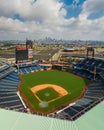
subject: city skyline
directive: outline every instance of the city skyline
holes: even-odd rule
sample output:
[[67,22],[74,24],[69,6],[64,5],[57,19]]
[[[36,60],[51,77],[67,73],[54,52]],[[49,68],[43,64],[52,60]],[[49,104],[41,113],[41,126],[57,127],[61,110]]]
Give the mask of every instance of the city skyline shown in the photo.
[[8,4],[6,0],[0,0],[0,40],[23,40],[27,38],[30,39],[39,39],[47,37],[51,37],[56,39],[73,40],[93,40],[104,41],[104,35],[103,37],[104,29],[104,0],[18,0],[16,1],[12,0],[8,0]]

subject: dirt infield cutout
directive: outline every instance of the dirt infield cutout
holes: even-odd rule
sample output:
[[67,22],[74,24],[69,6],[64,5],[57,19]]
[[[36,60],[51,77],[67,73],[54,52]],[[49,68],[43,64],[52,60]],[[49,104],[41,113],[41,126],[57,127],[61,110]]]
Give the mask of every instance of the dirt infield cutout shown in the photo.
[[42,84],[40,85],[35,86],[30,89],[33,93],[36,98],[37,98],[39,102],[43,102],[42,101],[36,94],[37,92],[43,89],[47,88],[51,88],[55,90],[59,95],[58,97],[53,99],[47,102],[50,103],[60,98],[61,98],[66,95],[70,93],[68,92],[63,88],[60,86],[52,84]]

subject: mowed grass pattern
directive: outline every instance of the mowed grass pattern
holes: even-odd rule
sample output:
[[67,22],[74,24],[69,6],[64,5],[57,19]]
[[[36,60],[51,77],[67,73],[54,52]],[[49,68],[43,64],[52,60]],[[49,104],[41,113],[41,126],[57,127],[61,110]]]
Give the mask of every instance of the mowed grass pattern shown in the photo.
[[[84,86],[85,86],[90,83],[88,81],[83,79],[83,78],[76,76],[67,72],[63,72],[55,70],[50,70],[52,71],[45,71],[23,75],[22,76],[23,84],[22,82],[21,89],[22,91],[30,102],[31,104],[34,108],[34,109],[42,112],[46,112],[58,107],[67,102],[76,98],[80,95],[82,91]],[[68,91],[69,93],[69,94],[57,100],[54,100],[56,101],[50,103],[48,107],[44,108],[42,108],[39,106],[39,102],[38,99],[36,99],[34,95],[31,91],[30,88],[31,88],[37,85],[41,85],[42,84],[55,84],[62,87]]]

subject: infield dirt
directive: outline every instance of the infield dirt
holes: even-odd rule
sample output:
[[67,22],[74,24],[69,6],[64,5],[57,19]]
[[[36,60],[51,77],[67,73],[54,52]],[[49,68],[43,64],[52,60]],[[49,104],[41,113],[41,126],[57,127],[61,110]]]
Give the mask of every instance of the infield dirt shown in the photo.
[[52,84],[40,84],[42,85],[38,85],[31,88],[30,89],[33,93],[35,97],[40,101],[38,102],[41,102],[40,98],[36,95],[37,92],[46,88],[51,88],[55,90],[59,95],[58,97],[47,102],[49,103],[54,101],[68,94],[68,93],[65,89],[60,86]]

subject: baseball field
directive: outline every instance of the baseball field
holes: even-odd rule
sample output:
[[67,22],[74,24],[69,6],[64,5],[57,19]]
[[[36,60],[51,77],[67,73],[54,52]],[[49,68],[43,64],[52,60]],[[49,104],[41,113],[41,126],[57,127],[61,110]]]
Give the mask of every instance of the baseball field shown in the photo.
[[21,76],[21,83],[20,88],[23,95],[24,95],[25,101],[27,101],[30,106],[36,111],[41,112],[49,112],[53,110],[55,110],[60,107],[67,103],[69,103],[73,101],[82,96],[83,96],[85,88],[86,85],[90,82],[82,78],[67,72],[64,72],[55,70],[51,70],[49,71],[43,71],[27,74]]

